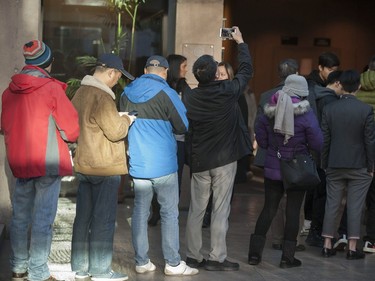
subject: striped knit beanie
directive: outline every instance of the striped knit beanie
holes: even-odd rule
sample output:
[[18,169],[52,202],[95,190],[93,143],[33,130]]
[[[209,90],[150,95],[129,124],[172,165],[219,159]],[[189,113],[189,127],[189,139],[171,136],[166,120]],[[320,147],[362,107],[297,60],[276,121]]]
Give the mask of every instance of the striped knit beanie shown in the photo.
[[38,66],[42,68],[48,67],[51,63],[53,59],[52,53],[50,49],[46,44],[41,41],[37,40],[33,40],[25,44],[23,48],[23,54],[25,58],[25,64],[30,65]]

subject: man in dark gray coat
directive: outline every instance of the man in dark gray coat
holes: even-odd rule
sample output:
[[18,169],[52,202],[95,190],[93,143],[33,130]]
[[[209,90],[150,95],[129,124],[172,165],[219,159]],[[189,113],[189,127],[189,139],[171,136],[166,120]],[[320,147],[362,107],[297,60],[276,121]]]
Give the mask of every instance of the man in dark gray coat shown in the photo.
[[343,94],[339,100],[326,105],[323,110],[322,123],[322,128],[324,139],[324,143],[322,155],[322,169],[326,170],[327,190],[327,196],[322,235],[325,239],[322,253],[325,258],[335,254],[331,241],[335,234],[335,229],[336,216],[341,205],[343,194],[347,189],[348,245],[347,259],[359,259],[364,258],[364,254],[356,250],[357,241],[360,237],[360,224],[362,211],[364,206],[366,195],[373,176],[374,168],[374,158],[375,128],[373,107],[358,100],[355,95],[360,87],[360,76],[358,72],[353,70],[343,71],[340,77],[340,83],[343,89]]

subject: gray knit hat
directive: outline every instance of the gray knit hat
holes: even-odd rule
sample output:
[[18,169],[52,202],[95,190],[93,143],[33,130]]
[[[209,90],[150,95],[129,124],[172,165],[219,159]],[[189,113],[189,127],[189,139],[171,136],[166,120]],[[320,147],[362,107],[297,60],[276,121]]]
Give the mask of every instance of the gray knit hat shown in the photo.
[[305,97],[309,95],[308,86],[306,79],[302,76],[296,74],[292,74],[287,77],[285,81],[285,85],[283,86],[282,90],[290,96],[295,96],[295,95],[303,97]]

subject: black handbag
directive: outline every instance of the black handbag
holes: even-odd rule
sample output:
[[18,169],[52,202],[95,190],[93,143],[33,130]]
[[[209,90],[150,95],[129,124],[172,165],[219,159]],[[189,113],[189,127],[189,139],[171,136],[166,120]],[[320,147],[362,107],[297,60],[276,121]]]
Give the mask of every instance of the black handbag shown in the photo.
[[320,183],[320,179],[315,162],[310,154],[294,154],[293,159],[287,160],[282,159],[280,154],[278,151],[278,157],[280,161],[280,168],[283,181],[284,189],[305,190],[312,188]]
[[280,170],[282,177],[283,185],[285,190],[289,189],[298,190],[309,190],[313,188],[320,183],[320,179],[315,162],[311,155],[306,153],[296,152],[297,146],[304,146],[303,144],[299,144],[295,146],[292,159],[281,159],[281,154],[278,147],[274,133],[273,134],[273,140],[275,144],[275,148],[277,152],[277,156],[280,162]]

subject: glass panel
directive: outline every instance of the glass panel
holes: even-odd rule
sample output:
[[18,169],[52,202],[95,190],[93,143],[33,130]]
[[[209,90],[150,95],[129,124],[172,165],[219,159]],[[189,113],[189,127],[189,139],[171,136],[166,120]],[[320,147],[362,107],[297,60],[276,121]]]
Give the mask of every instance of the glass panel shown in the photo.
[[117,40],[119,12],[108,7],[108,0],[43,0],[44,17],[43,26],[43,39],[51,48],[54,53],[55,59],[51,75],[65,82],[70,78],[82,79],[84,75],[91,74],[91,69],[87,69],[76,63],[76,56],[90,56],[97,57],[104,52],[113,52],[117,54],[123,59],[125,68],[131,67],[131,72],[136,76],[143,74],[143,68],[145,61],[150,55],[162,53],[162,29],[163,18],[167,8],[164,0],[147,0],[139,5],[136,22],[133,57],[130,64],[130,58],[132,23],[130,15],[124,10],[120,13],[121,26],[124,36]]

